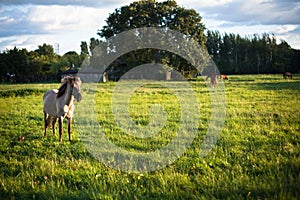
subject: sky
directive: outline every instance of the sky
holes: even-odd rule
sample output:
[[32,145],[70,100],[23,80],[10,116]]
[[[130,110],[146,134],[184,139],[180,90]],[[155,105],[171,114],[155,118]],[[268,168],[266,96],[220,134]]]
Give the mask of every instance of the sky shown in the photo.
[[[53,45],[58,53],[62,55],[69,51],[75,51],[80,54],[80,47],[81,41],[89,41],[91,37],[99,38],[96,31],[103,27],[110,13],[113,13],[115,9],[129,4],[135,0],[0,0],[0,51],[15,48],[25,48],[29,50],[34,50],[44,43]],[[194,0],[177,0],[178,5],[187,8],[195,9],[200,15],[206,28],[210,30],[217,30],[221,33],[230,33],[239,34],[243,36],[266,33],[275,35],[278,40],[283,39],[294,49],[300,49],[300,0]]]

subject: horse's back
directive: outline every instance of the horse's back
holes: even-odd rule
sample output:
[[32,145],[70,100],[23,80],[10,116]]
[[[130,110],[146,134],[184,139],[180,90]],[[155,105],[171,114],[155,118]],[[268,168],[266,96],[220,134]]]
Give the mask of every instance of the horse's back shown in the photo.
[[44,99],[50,96],[55,96],[55,98],[58,91],[57,89],[54,89],[46,91],[43,97],[43,99]]
[[44,108],[43,108],[46,113],[52,116],[55,116],[56,114],[56,95],[58,91],[59,90],[54,89],[53,90],[49,90],[44,94],[43,98],[44,104]]
[[283,74],[283,78],[288,78],[292,79],[292,73],[290,72],[286,72],[284,73]]

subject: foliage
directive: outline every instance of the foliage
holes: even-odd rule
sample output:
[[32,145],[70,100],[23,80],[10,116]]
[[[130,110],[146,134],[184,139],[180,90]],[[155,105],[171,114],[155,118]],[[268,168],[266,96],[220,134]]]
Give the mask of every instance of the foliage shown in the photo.
[[62,56],[55,54],[52,45],[42,44],[44,45],[39,45],[37,49],[33,51],[29,51],[26,49],[19,49],[16,47],[10,50],[7,50],[0,54],[0,62],[1,66],[0,71],[0,77],[10,76],[13,74],[17,82],[22,82],[25,76],[26,77],[40,76],[52,74],[56,75],[72,67],[78,69],[83,61],[87,57],[84,55],[79,55],[74,51],[68,52]]
[[[117,9],[112,13],[109,16],[106,20],[106,25],[104,26],[98,31],[101,41],[91,37],[90,43],[91,61],[93,58],[93,48],[100,43],[105,43],[107,39],[122,32],[136,28],[149,27],[158,27],[162,28],[176,30],[188,36],[187,39],[192,38],[200,44],[205,49],[205,42],[204,27],[201,16],[193,9],[187,9],[177,5],[176,1],[170,0],[162,2],[140,0],[133,2],[130,4]],[[126,63],[127,67],[123,68],[119,66],[115,63],[110,66],[109,71],[120,70],[124,72],[133,67],[141,64],[157,62],[170,65],[175,69],[182,72],[182,73],[190,71],[191,67],[185,60],[174,54],[162,50],[154,49],[143,49],[141,50],[133,51],[121,56],[118,61],[122,60],[122,63]],[[86,48],[84,44],[82,47],[82,52],[86,52]],[[118,46],[116,46],[116,51],[118,51]],[[134,42],[129,40],[128,42]]]
[[89,55],[89,52],[87,43],[88,42],[82,41],[80,46],[81,48],[81,54],[85,55]]
[[[287,80],[278,75],[256,75],[238,76],[229,76],[229,81],[225,82],[227,104],[225,125],[216,146],[206,157],[202,158],[198,156],[203,139],[209,122],[211,106],[209,92],[203,80],[198,79],[190,82],[197,93],[201,116],[196,138],[185,154],[173,163],[161,170],[149,173],[126,173],[111,169],[92,157],[81,142],[79,134],[76,130],[76,111],[75,109],[74,143],[67,142],[67,134],[63,135],[63,143],[58,143],[58,136],[43,136],[42,92],[32,93],[21,96],[0,98],[0,157],[0,199],[164,199],[299,199],[300,170],[300,131],[299,114],[300,81],[299,76],[295,76],[293,80]],[[144,151],[159,148],[171,139],[174,131],[178,125],[178,113],[180,108],[176,104],[176,97],[165,88],[153,84],[136,90],[131,99],[132,104],[130,108],[131,116],[140,125],[147,123],[148,117],[147,106],[159,103],[165,108],[168,113],[169,130],[152,138],[144,140],[135,140],[119,130],[111,114],[110,99],[116,83],[98,84],[98,88],[95,98],[95,109],[100,123],[110,140],[121,147],[131,150]],[[14,90],[35,89],[40,91],[59,87],[59,84],[5,84],[0,86],[0,91],[7,93]],[[82,91],[83,99],[88,96],[90,91]],[[81,104],[76,104],[77,111]],[[178,90],[185,90],[179,86]],[[179,81],[173,83],[179,85]]]
[[24,89],[14,90],[4,91],[0,91],[0,97],[2,98],[7,97],[11,97],[26,96],[34,94],[39,94],[45,92],[44,90],[32,89],[28,88],[30,89]]
[[203,46],[205,42],[204,29],[204,25],[202,24],[200,15],[193,9],[188,9],[181,7],[177,5],[176,1],[170,0],[162,2],[157,2],[153,0],[148,1],[143,0],[134,2],[127,6],[124,6],[118,9],[115,9],[114,13],[110,14],[106,21],[107,25],[104,26],[98,33],[99,37],[107,38],[111,37],[117,34],[134,28],[149,27],[154,27],[169,28],[173,30],[176,30],[186,35],[191,37],[197,41]]
[[264,34],[260,36],[256,34],[252,36],[242,37],[238,34],[221,34],[217,31],[211,31],[207,30],[207,40],[206,45],[209,52],[222,73],[231,74],[248,74],[271,73],[281,73],[288,71],[295,73],[300,71],[300,62],[299,60],[300,54],[299,50],[294,50],[283,39],[279,43],[274,35]]

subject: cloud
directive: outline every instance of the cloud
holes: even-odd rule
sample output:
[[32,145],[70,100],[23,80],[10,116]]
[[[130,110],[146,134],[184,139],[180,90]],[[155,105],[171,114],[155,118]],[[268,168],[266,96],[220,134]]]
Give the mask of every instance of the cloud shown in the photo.
[[[114,12],[114,8],[119,8],[132,2],[132,0],[61,0],[0,0],[0,51],[13,45],[27,48],[32,44],[30,49],[44,43],[60,43],[61,48],[72,50],[72,45],[78,49],[82,40],[88,41],[92,37],[96,37],[97,30],[101,29],[110,13]],[[187,8],[193,8],[203,17],[203,21],[206,27],[211,30],[216,30],[244,35],[250,35],[256,33],[273,33],[284,39],[294,47],[300,49],[299,34],[300,36],[300,2],[297,0],[288,0],[284,1],[278,0],[212,0],[208,1],[190,0],[177,0],[178,5]],[[298,41],[294,39],[298,37]]]
[[33,5],[29,5],[23,6],[20,5],[16,6],[6,6],[0,9],[0,50],[10,49],[16,46],[22,48],[27,48],[30,50],[36,49],[37,45],[45,43],[49,44],[60,43],[62,53],[71,50],[79,50],[81,40],[82,41],[89,41],[89,37],[97,37],[96,34],[97,30],[101,28],[104,24],[109,12],[111,12],[111,9],[96,8],[77,6],[65,6],[53,5],[49,6]]
[[0,51],[13,48],[15,45],[19,48],[27,48],[28,50],[32,50],[36,49],[38,45],[45,43],[53,45],[56,43],[60,43],[60,54],[72,50],[80,51],[80,45],[81,41],[88,41],[92,37],[97,37],[96,32],[105,24],[105,20],[112,11],[127,1],[113,0],[114,1],[108,0],[103,1],[93,0],[52,0],[48,1],[32,0],[33,1],[25,0],[0,0]]
[[31,27],[28,23],[27,16],[27,8],[15,7],[5,7],[0,10],[0,18],[1,26],[0,33],[0,37],[11,36],[11,32],[15,32],[21,35],[27,33],[27,29]]
[[11,49],[15,47],[22,48],[31,49],[29,50],[37,49],[37,44],[41,45],[40,44],[42,43],[36,43],[40,41],[45,41],[46,38],[48,42],[49,41],[54,37],[53,36],[43,35],[37,35],[33,37],[32,35],[21,35],[17,36],[13,36],[2,38],[0,38],[0,44],[1,50]]
[[248,35],[267,33],[276,35],[278,39],[284,39],[294,48],[300,49],[300,0],[288,0],[284,1],[280,0],[250,0],[246,1],[242,0],[220,0],[204,1],[192,0],[188,1],[184,0],[177,0],[179,5],[189,8],[194,8],[203,18],[203,22],[209,30],[218,30],[221,32],[233,33],[237,34],[238,33],[243,36]]
[[299,49],[300,49],[300,26],[290,25],[282,25],[284,26],[280,26],[275,29],[275,35],[276,35],[278,39],[282,39],[288,42],[289,45],[294,48]]
[[298,28],[297,27],[296,25],[282,25],[284,26],[280,26],[276,28],[275,33],[279,34],[283,34],[288,33]]
[[285,1],[277,0],[246,0],[248,1],[240,0],[226,0],[200,1],[193,1],[178,0],[178,5],[186,5],[194,8],[205,15],[213,19],[243,24],[250,24],[248,25],[259,24],[267,25],[276,24],[300,24],[300,2],[296,0],[289,0]]
[[0,29],[0,37],[4,37],[17,35],[40,34],[49,34],[64,31],[78,31],[93,27],[95,31],[101,27],[96,27],[101,25],[109,11],[105,9],[99,9],[87,7],[71,6],[59,6],[56,5],[52,6],[29,6],[25,7],[21,6],[16,6],[0,10],[0,22],[2,27],[4,27]]
[[0,5],[14,5],[12,6],[21,5],[42,5],[49,6],[53,5],[68,6],[68,5],[77,6],[91,7],[95,8],[96,7],[109,8],[114,7],[123,3],[127,3],[132,1],[112,0],[0,0]]

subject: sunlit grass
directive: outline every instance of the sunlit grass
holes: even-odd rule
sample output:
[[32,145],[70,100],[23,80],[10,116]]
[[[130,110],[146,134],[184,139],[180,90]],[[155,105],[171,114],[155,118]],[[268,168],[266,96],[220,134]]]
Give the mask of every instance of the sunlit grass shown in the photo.
[[[184,154],[172,164],[160,170],[148,173],[127,173],[112,169],[106,166],[93,157],[81,141],[81,137],[76,128],[76,112],[81,110],[80,106],[84,104],[84,98],[94,98],[93,92],[95,92],[95,112],[99,123],[108,138],[117,145],[129,151],[148,152],[165,146],[176,136],[181,113],[179,104],[175,95],[166,88],[151,84],[137,90],[131,98],[129,112],[132,119],[138,126],[147,126],[150,122],[149,114],[152,105],[159,104],[165,109],[167,116],[167,124],[152,138],[138,138],[122,132],[116,124],[111,107],[111,99],[116,83],[102,83],[98,85],[95,91],[83,90],[83,102],[77,104],[74,120],[74,142],[69,144],[65,126],[65,132],[62,143],[58,142],[58,135],[43,137],[43,123],[42,100],[43,92],[48,89],[57,88],[60,84],[48,84],[0,85],[1,96],[0,101],[0,195],[1,199],[50,199],[136,199],[214,199],[243,199],[247,198],[262,199],[299,199],[300,171],[300,109],[299,105],[300,93],[300,78],[295,76],[293,80],[284,80],[281,75],[250,75],[248,76],[229,76],[229,81],[225,81],[226,99],[226,121],[216,147],[205,158],[199,157],[201,145],[209,124],[211,109],[209,90],[201,80],[194,80],[190,82],[195,91],[200,110],[199,125],[194,141]],[[20,136],[25,136],[24,141],[18,141]]]

